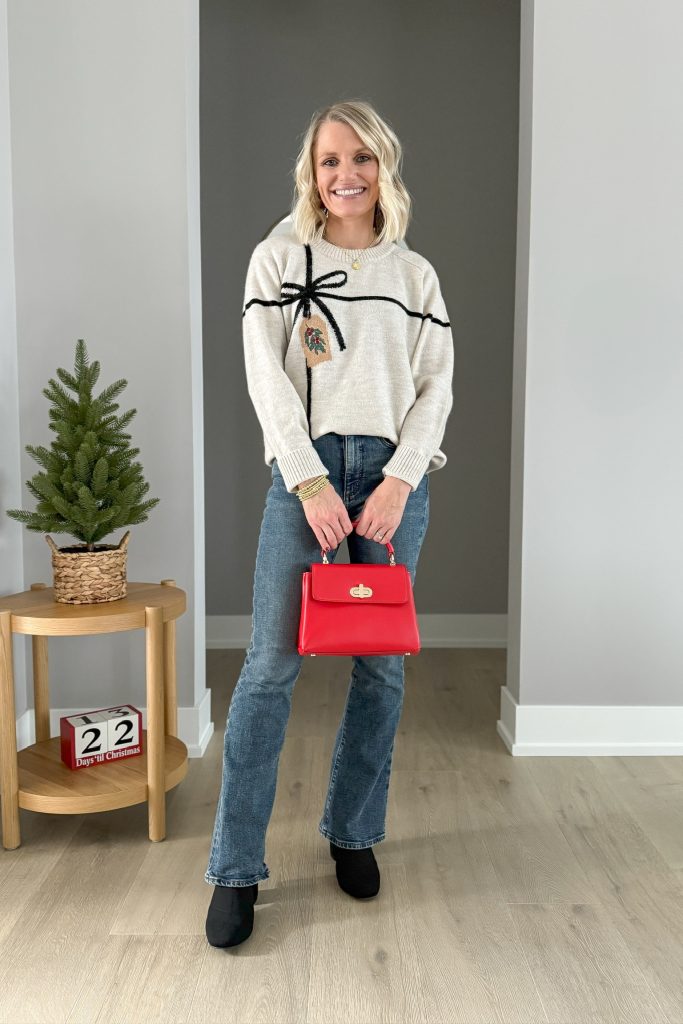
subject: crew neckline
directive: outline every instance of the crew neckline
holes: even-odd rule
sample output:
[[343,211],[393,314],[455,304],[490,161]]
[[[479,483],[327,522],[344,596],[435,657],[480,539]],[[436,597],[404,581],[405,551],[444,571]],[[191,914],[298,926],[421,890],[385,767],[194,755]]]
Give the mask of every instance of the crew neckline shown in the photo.
[[361,263],[373,262],[382,258],[395,248],[395,243],[389,239],[384,239],[380,242],[364,248],[352,249],[341,247],[323,238],[316,238],[309,243],[313,249],[333,260],[340,262],[350,262],[357,261]]

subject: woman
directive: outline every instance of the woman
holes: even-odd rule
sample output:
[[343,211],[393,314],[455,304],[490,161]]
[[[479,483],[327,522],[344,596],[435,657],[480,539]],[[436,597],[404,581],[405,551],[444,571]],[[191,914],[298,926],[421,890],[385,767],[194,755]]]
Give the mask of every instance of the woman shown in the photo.
[[[247,273],[243,317],[243,341],[248,390],[263,431],[265,461],[273,471],[259,536],[254,582],[251,642],[230,705],[225,729],[222,783],[205,881],[214,886],[206,923],[207,940],[214,946],[235,946],[251,934],[259,883],[270,875],[264,860],[265,836],[275,796],[278,763],[290,711],[291,697],[303,660],[297,649],[302,573],[326,551],[334,562],[340,542],[347,536],[351,562],[388,562],[387,541],[392,541],[398,562],[406,564],[413,580],[429,517],[429,473],[445,465],[446,456],[439,448],[452,405],[453,339],[436,272],[426,258],[396,243],[405,236],[411,201],[399,173],[401,146],[393,131],[368,103],[348,100],[314,114],[298,157],[291,234],[268,236],[254,248]],[[385,814],[394,740],[403,703],[404,656],[355,656],[344,714],[335,741],[326,800],[318,830],[329,841],[340,887],[355,898],[370,898],[379,892],[379,870],[371,847],[385,838]]]

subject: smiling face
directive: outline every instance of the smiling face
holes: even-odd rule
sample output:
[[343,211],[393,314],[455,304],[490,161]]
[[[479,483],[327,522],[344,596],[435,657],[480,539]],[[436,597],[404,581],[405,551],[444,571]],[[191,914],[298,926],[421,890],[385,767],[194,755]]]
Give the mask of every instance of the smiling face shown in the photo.
[[379,164],[377,158],[349,125],[338,122],[325,122],[319,127],[314,152],[315,177],[322,202],[329,212],[329,219],[336,217],[347,222],[351,220],[367,221],[372,227],[375,205],[379,198]]

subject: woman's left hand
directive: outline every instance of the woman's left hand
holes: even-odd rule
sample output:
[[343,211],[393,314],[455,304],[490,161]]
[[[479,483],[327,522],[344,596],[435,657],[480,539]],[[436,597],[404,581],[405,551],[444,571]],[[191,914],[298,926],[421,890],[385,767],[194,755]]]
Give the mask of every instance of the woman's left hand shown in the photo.
[[354,531],[369,540],[386,545],[392,538],[401,521],[406,502],[412,489],[410,484],[397,477],[387,475],[384,479],[370,495],[366,501]]

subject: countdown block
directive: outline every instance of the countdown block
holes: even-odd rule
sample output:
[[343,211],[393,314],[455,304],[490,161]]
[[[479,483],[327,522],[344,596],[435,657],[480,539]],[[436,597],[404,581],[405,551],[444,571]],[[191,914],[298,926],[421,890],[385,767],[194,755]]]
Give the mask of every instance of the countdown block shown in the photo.
[[[108,725],[108,751],[117,753],[126,752],[125,756],[141,752],[142,719],[139,711],[130,704],[116,708],[108,709],[101,713],[106,717]],[[140,748],[136,750],[132,748]]]
[[60,717],[60,749],[62,762],[73,770],[111,762],[125,757],[138,756],[143,753],[142,736],[142,714],[132,704],[86,712],[73,716]]

